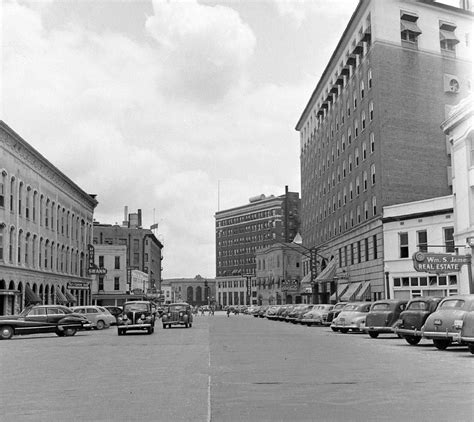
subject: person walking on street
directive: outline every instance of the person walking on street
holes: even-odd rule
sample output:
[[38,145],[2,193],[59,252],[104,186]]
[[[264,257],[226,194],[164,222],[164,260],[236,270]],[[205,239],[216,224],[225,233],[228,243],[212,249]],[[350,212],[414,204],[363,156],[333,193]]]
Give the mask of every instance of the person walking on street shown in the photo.
[[226,313],[227,311],[227,317],[231,316],[230,315],[230,307],[228,307]]

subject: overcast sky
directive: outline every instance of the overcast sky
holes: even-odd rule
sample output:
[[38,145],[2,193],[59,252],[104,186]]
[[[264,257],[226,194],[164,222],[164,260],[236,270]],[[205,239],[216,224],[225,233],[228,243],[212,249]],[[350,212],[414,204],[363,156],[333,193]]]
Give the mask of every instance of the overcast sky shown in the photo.
[[204,276],[215,277],[215,212],[248,203],[248,198],[261,194],[282,195],[286,184],[291,191],[300,191],[299,137],[294,128],[335,47],[357,4],[357,0],[258,1],[130,0],[78,0],[2,1],[2,119],[50,161],[87,192],[97,194],[98,204],[94,218],[101,223],[122,223],[125,204],[131,213],[142,208],[144,227],[159,222],[158,237],[164,244],[163,278]]

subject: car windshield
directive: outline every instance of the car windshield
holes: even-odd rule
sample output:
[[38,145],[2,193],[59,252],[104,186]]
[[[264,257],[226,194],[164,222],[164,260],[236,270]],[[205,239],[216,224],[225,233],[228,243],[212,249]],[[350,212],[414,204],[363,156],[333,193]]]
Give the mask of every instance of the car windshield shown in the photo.
[[186,305],[172,305],[170,306],[169,307],[169,311],[173,311],[177,312],[178,311],[185,311],[186,309]]
[[379,304],[374,304],[372,308],[372,311],[381,311],[388,310],[390,309],[390,305],[386,303],[381,303]]
[[353,304],[349,304],[344,307],[344,311],[353,311],[358,309],[359,305]]
[[124,309],[124,311],[147,311],[148,309],[148,307],[146,303],[132,303],[128,304],[125,304]]
[[335,305],[334,309],[337,310],[344,308],[346,305],[344,304],[338,304],[336,305]]
[[462,308],[464,304],[464,300],[454,299],[450,300],[447,300],[442,303],[439,308],[440,309],[460,309]]
[[408,305],[407,310],[425,310],[428,308],[428,304],[425,302],[419,301],[415,301],[417,302],[412,302]]

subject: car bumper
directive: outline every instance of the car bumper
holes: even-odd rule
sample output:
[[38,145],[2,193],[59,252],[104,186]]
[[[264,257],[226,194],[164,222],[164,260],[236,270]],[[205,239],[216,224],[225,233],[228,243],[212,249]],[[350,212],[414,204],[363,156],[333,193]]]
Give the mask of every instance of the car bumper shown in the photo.
[[120,329],[133,330],[147,329],[152,327],[152,324],[150,323],[143,323],[141,324],[125,324],[119,325],[118,323],[117,327]]
[[335,323],[331,324],[331,328],[343,329],[356,330],[360,330],[361,328],[362,327],[358,324],[333,324]]
[[413,329],[415,330],[410,329],[398,328],[392,328],[392,330],[395,334],[405,336],[420,337],[423,335],[422,334],[421,330]]
[[445,339],[450,340],[456,342],[460,341],[461,338],[460,333],[454,332],[448,332],[444,331],[444,332],[423,331],[422,334],[423,337],[429,339]]
[[393,331],[391,327],[387,327],[385,326],[381,327],[367,326],[361,326],[361,330],[368,333],[368,332],[387,333],[392,333]]
[[86,323],[88,324],[83,324],[82,327],[82,329],[87,330],[91,330],[92,328],[92,324],[90,323]]

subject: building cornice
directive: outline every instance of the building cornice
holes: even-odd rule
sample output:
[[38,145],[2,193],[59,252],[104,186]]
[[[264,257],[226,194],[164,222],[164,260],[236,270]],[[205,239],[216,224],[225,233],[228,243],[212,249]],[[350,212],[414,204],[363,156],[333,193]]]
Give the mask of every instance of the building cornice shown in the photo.
[[2,120],[0,120],[0,143],[7,148],[14,154],[18,156],[29,166],[47,179],[52,183],[60,187],[64,190],[68,190],[74,194],[74,196],[82,201],[93,210],[97,206],[98,202],[94,197],[84,191],[80,187],[57,168],[36,150]]

